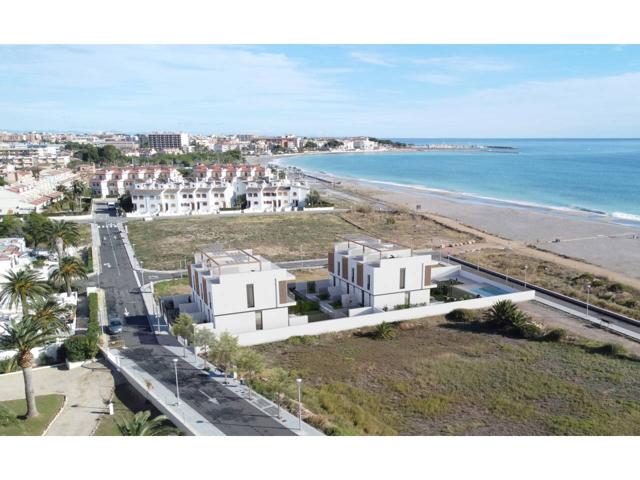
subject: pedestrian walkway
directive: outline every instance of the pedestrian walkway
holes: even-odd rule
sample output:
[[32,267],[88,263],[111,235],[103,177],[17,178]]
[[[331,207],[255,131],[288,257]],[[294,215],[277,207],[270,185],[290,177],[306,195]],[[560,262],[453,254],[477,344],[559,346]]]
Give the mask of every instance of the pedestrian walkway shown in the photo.
[[[49,367],[34,369],[33,374],[34,387],[36,395],[57,394],[64,394],[66,398],[66,404],[61,413],[52,424],[47,432],[47,436],[89,436],[102,416],[108,413],[107,403],[114,388],[114,380],[110,369],[102,362],[88,362],[81,367],[69,371],[64,367]],[[0,376],[0,400],[10,400],[24,397],[23,373],[17,372],[12,374],[5,374]]]

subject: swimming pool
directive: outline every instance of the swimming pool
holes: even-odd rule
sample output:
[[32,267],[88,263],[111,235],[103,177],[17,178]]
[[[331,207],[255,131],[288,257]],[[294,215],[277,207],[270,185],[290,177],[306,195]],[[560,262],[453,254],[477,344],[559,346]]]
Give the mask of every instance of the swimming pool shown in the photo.
[[485,284],[485,285],[471,289],[469,290],[472,292],[483,297],[507,294],[511,292],[505,290],[493,285]]

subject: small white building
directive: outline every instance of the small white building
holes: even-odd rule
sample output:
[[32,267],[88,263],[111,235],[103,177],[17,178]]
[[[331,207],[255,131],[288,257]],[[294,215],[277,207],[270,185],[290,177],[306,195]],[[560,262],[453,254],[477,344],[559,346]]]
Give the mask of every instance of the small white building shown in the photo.
[[341,236],[341,240],[334,245],[334,250],[328,253],[328,268],[331,279],[329,293],[332,298],[340,299],[343,307],[372,307],[378,309],[393,309],[399,305],[428,305],[430,301],[430,289],[437,287],[432,281],[431,269],[439,264],[431,259],[431,255],[415,255],[411,248],[365,235],[353,234]]
[[[294,275],[249,250],[224,250],[218,247],[211,247],[196,251],[194,258],[194,263],[188,266],[188,275],[192,291],[192,302],[178,306],[181,312],[189,313],[197,323],[209,323],[214,331],[226,331],[237,334],[260,330],[286,327],[291,324],[288,308],[296,303],[288,294],[288,283],[295,279]],[[298,324],[302,321],[306,322],[306,317],[291,316],[291,320]]]
[[239,184],[238,193],[246,195],[247,206],[245,211],[256,212],[273,212],[293,210],[305,206],[310,190],[309,186],[303,182],[293,182],[286,179],[267,182],[243,182]]

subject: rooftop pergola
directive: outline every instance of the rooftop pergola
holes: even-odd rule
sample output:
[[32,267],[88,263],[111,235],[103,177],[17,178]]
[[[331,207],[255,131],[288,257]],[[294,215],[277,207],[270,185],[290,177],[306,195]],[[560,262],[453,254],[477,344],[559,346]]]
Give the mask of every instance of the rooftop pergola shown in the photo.
[[259,258],[242,249],[225,250],[220,245],[213,245],[213,246],[201,248],[197,248],[196,251],[202,254],[206,259],[206,264],[210,267],[215,267],[218,271],[218,275],[220,275],[222,271],[222,267],[235,265],[258,264],[260,271],[262,271],[262,260]]
[[379,253],[380,257],[384,253],[409,249],[413,256],[413,249],[408,246],[367,235],[363,234],[343,234],[336,236],[340,239],[348,242],[348,247],[352,243],[357,245],[363,247],[363,253],[365,248],[367,248]]

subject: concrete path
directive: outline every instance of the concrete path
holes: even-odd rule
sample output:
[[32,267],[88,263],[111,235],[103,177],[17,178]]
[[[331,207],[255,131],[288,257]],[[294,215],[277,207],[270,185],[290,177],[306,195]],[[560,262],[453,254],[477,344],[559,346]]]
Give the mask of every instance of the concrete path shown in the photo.
[[[55,420],[46,434],[50,436],[90,436],[99,419],[107,412],[106,400],[108,400],[114,388],[114,378],[109,368],[102,363],[94,362],[70,371],[63,367],[48,367],[34,370],[33,374],[36,395],[40,395],[57,393],[66,395],[67,403],[59,417]],[[23,377],[21,372],[0,375],[0,400],[7,400],[23,398],[24,394]]]

